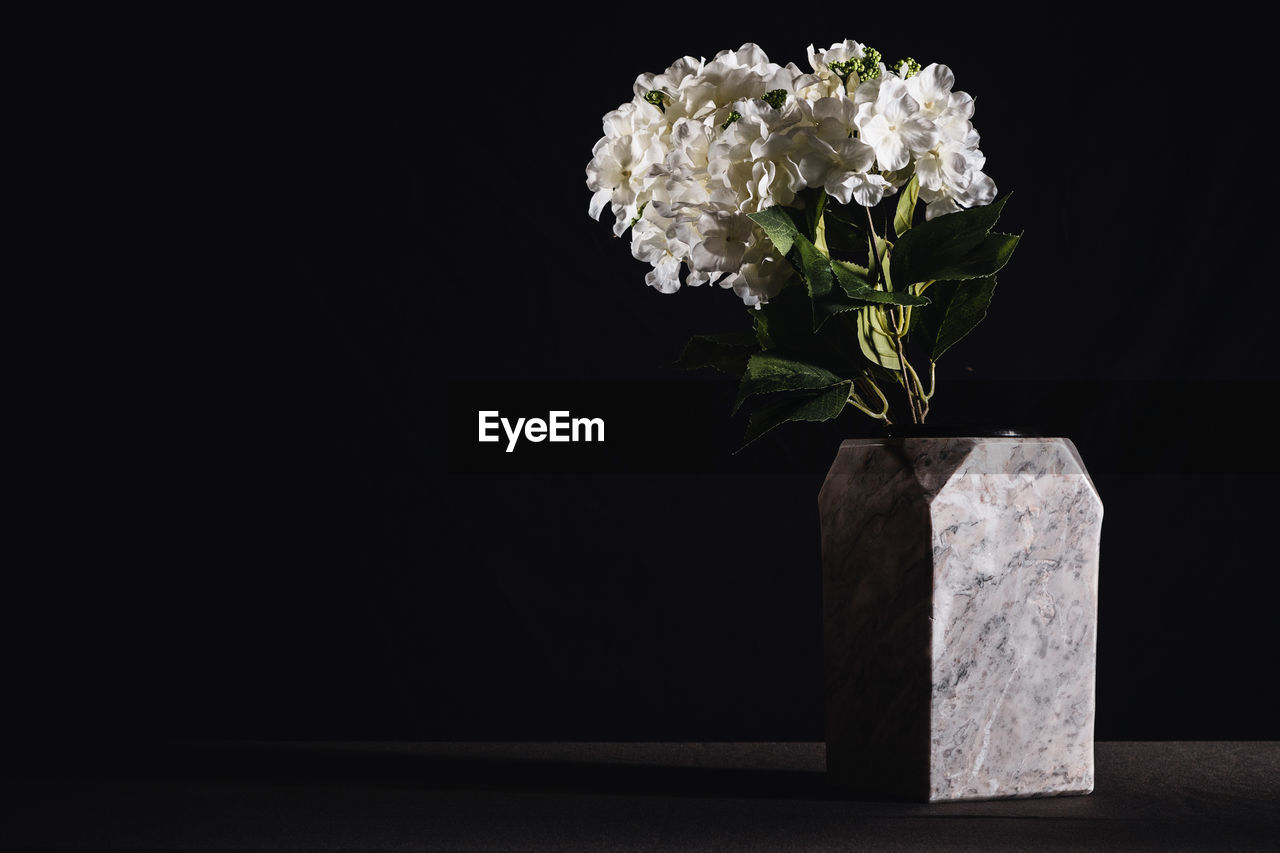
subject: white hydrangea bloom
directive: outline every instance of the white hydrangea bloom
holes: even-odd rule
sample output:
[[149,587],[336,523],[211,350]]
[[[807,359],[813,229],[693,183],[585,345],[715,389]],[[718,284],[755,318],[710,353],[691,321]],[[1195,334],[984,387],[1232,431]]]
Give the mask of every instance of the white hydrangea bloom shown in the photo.
[[[816,50],[811,43],[807,49],[810,65],[820,82],[812,90],[813,100],[838,94],[847,92],[847,84],[836,71],[832,70],[831,65],[845,63],[851,60],[860,60],[866,57],[865,46],[853,40],[846,40],[834,44],[825,50]],[[855,88],[859,82],[856,74],[849,81]]]
[[742,264],[736,272],[719,280],[720,286],[734,291],[748,307],[756,307],[765,304],[785,286],[790,274],[789,263],[779,255],[770,240],[757,230],[747,245]]
[[996,195],[996,187],[991,178],[981,171],[977,171],[970,174],[966,185],[962,188],[944,184],[936,190],[920,189],[919,198],[927,203],[925,215],[927,219],[964,209],[986,205],[992,202]]
[[973,99],[965,92],[951,92],[955,77],[948,67],[934,63],[904,81],[905,88],[918,104],[920,116],[941,125],[956,118],[966,122],[973,113]]
[[719,123],[725,122],[732,110],[732,105],[741,100],[764,94],[763,79],[774,68],[760,48],[752,44],[748,44],[736,51],[722,51],[711,61],[705,64],[698,76],[685,79],[677,91],[673,109],[675,113]]
[[715,269],[717,265],[713,260],[711,264],[700,264],[693,259],[693,247],[702,243],[705,237],[698,226],[703,216],[714,211],[725,209],[712,202],[700,204],[688,204],[676,201],[655,200],[652,205],[655,217],[666,225],[663,234],[667,249],[682,261],[688,269],[685,279],[686,285],[695,286],[715,281],[724,275],[723,271]]
[[635,258],[650,263],[653,269],[646,275],[646,283],[663,293],[672,293],[680,288],[680,273],[682,262],[682,249],[688,249],[678,241],[670,239],[663,224],[656,221],[656,216],[647,210],[632,228],[632,253]]
[[895,75],[879,78],[874,99],[860,103],[856,120],[861,139],[874,149],[879,167],[887,171],[901,170],[911,162],[913,156],[927,151],[937,143],[938,131],[936,125],[927,118],[919,115],[920,104],[911,96],[904,81]]
[[934,147],[916,157],[915,168],[920,187],[920,198],[926,202],[926,219],[964,208],[988,204],[995,198],[995,185],[981,170],[985,163],[985,157],[978,148],[979,136],[971,122],[974,109],[972,97],[963,92],[953,92],[954,75],[946,65],[931,64],[904,82],[907,89],[920,105],[920,114],[933,122],[939,134]]
[[792,206],[798,192],[810,185],[804,181],[796,161],[796,144],[793,138],[784,134],[774,133],[760,139],[753,143],[751,147],[753,162],[752,174],[745,187],[748,193],[746,206],[758,211],[777,205]]
[[747,246],[752,241],[754,229],[753,224],[747,216],[735,210],[723,209],[702,210],[696,222],[696,229],[701,239],[692,245],[690,255],[693,267],[704,272],[732,273],[737,271],[745,258]]
[[650,92],[655,91],[671,93],[677,91],[684,82],[699,75],[705,63],[702,59],[687,56],[678,60],[660,74],[643,73],[638,76],[633,84],[633,93],[637,102],[643,101]]
[[995,185],[982,171],[984,162],[972,124],[973,98],[953,90],[954,76],[947,66],[902,62],[889,71],[874,50],[850,39],[821,50],[808,46],[809,71],[773,63],[756,44],[723,51],[710,60],[685,56],[660,73],[636,76],[632,99],[604,116],[603,132],[586,170],[591,197],[588,214],[599,220],[607,206],[613,214],[615,235],[631,231],[631,254],[652,266],[645,282],[664,293],[711,282],[732,290],[748,305],[762,306],[790,280],[791,267],[747,215],[776,205],[796,206],[804,189],[821,186],[837,202],[873,206],[917,174],[927,218],[992,201]]
[[883,176],[870,172],[876,158],[874,149],[856,137],[856,108],[849,98],[838,95],[821,98],[812,105],[811,114],[814,123],[797,134],[800,173],[807,186],[822,186],[833,197],[843,203],[854,201],[865,206],[875,205],[893,188]]
[[636,215],[653,179],[650,175],[650,167],[662,161],[666,148],[662,137],[667,129],[662,123],[653,121],[640,106],[629,102],[606,115],[603,122],[605,134],[593,148],[593,158],[587,167],[587,185],[594,192],[588,212],[598,220],[604,207],[609,205],[615,218],[614,233],[620,236]]
[[782,91],[786,96],[782,104],[776,107],[783,113],[779,120],[788,123],[801,120],[807,115],[805,108],[820,96],[816,94],[817,88],[821,87],[821,81],[818,75],[801,71],[794,63],[789,63],[785,66],[775,68],[765,80],[765,92]]

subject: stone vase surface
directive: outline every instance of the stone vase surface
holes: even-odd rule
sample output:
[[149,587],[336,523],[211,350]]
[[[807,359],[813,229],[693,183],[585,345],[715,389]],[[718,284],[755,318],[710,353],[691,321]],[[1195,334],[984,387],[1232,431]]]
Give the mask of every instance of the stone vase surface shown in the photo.
[[961,436],[846,440],[840,447],[819,495],[822,543],[827,767],[833,784],[866,794],[931,802],[1090,793],[1094,784],[1093,748],[1098,575],[1102,504],[1075,446],[1066,438]]

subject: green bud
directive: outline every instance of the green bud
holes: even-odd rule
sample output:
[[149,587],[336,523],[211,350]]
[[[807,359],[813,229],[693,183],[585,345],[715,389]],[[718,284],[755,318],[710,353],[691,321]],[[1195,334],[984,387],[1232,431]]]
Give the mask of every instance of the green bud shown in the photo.
[[828,68],[840,77],[842,82],[846,82],[850,74],[857,72],[860,66],[860,60],[856,59],[850,59],[844,61],[828,63]]
[[853,58],[845,61],[828,63],[828,68],[838,75],[847,86],[850,75],[856,75],[859,82],[880,77],[879,64],[882,58],[880,51],[866,45],[863,58]]
[[644,95],[645,101],[657,107],[664,113],[666,104],[670,101],[670,97],[666,93],[659,90],[651,90]]
[[640,205],[635,216],[630,221],[628,225],[629,228],[634,226],[642,217],[648,202],[646,202]]
[[864,56],[860,62],[861,66],[858,71],[860,81],[874,79],[878,77],[880,73],[879,66],[882,57],[879,51],[871,47],[864,47]]
[[906,66],[905,73],[901,75],[905,78],[909,78],[919,73],[922,67],[918,61],[910,57],[906,57],[894,66],[901,74],[903,66]]
[[765,93],[762,98],[769,106],[775,109],[781,108],[787,97],[787,92],[782,89],[775,89]]
[[741,118],[741,114],[735,110],[730,112],[728,119],[722,124],[721,129],[725,130],[733,123],[737,121]]

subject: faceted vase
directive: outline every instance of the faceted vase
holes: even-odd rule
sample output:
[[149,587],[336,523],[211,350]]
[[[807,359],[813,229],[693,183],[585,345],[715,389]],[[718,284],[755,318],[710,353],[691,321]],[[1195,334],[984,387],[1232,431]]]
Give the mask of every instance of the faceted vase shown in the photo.
[[960,437],[844,440],[818,497],[822,536],[827,767],[830,782],[856,793],[932,802],[1090,793],[1094,784],[1093,749],[1098,571],[1102,503],[1073,444],[1066,438]]

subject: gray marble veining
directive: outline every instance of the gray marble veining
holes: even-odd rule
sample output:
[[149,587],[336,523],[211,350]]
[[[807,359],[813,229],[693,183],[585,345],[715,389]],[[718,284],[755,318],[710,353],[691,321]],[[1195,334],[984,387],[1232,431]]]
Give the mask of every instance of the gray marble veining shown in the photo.
[[819,495],[822,536],[828,769],[835,782],[861,792],[935,801],[1089,793],[1092,789],[1098,565],[1102,504],[1075,447],[1065,438],[923,438],[844,441]]

